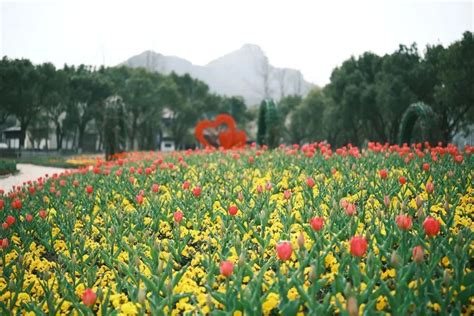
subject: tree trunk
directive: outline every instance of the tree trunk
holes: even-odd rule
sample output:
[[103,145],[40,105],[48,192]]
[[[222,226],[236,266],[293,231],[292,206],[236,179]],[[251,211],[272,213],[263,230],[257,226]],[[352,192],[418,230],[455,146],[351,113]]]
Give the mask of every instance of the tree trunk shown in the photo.
[[130,141],[130,150],[134,150],[136,149],[135,142],[136,133],[137,125],[137,114],[136,116],[133,112],[132,115],[132,127],[129,139]]
[[78,135],[78,148],[82,154],[83,150],[84,142],[85,124],[80,124],[78,130],[79,134]]
[[57,150],[61,150],[62,148],[62,139],[63,137],[61,129],[59,122],[56,121],[55,123],[56,127],[56,136]]
[[23,149],[25,145],[26,131],[29,124],[29,120],[20,119],[20,130],[21,128],[20,135],[20,142],[19,140],[20,149]]

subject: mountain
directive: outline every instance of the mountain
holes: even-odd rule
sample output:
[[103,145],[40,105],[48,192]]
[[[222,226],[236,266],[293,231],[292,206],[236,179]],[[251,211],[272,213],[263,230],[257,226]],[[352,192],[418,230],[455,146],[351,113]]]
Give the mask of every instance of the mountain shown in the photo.
[[167,56],[151,51],[146,51],[130,58],[121,64],[131,67],[142,67],[149,70],[167,74],[173,72],[182,75],[187,73],[193,77],[202,80],[209,86],[211,91],[220,94],[230,96],[243,96],[248,106],[254,106],[259,104],[263,98],[268,97],[278,100],[283,96],[293,94],[306,95],[315,84],[306,81],[299,70],[275,67],[270,64],[266,55],[258,45],[246,44],[239,49],[214,60],[204,66],[195,65],[185,59],[173,56]]

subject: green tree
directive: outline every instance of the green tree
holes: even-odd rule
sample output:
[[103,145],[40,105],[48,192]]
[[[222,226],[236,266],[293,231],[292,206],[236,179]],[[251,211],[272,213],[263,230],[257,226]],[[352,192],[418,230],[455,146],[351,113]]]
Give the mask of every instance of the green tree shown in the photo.
[[[40,79],[38,72],[34,65],[28,59],[18,59],[10,60],[4,57],[1,64],[2,69],[0,69],[1,79],[1,87],[2,104],[9,114],[14,116],[20,123],[21,130],[20,143],[20,147],[24,147],[24,143],[27,130],[33,120],[38,114],[41,106]],[[3,115],[6,120],[6,114]]]
[[428,61],[437,69],[439,82],[437,82],[434,95],[435,99],[434,106],[434,110],[438,113],[443,136],[445,143],[449,142],[455,134],[464,131],[468,125],[474,123],[474,40],[472,32],[465,32],[462,39],[454,43],[444,50],[442,50],[436,47],[429,49]]
[[267,105],[266,100],[263,100],[260,105],[258,117],[258,121],[257,140],[257,144],[261,146],[266,144],[266,133],[267,135],[266,126],[266,115]]

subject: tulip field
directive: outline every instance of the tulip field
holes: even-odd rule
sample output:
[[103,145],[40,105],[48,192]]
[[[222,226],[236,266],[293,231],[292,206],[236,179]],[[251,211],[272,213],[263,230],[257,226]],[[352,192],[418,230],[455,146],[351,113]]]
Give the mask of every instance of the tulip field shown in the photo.
[[301,146],[282,146],[273,150],[254,146],[233,150],[211,149],[168,153],[140,152],[122,154],[110,161],[97,160],[89,167],[47,176],[0,194],[0,314],[29,315],[325,315],[454,315],[474,313],[474,148],[445,147],[422,144],[401,147],[371,143],[364,149],[350,146],[334,149],[324,142]]

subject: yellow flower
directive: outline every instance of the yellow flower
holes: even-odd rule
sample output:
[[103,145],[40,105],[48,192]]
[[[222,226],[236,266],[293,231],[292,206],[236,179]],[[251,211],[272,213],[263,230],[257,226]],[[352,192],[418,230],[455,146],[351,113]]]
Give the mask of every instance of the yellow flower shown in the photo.
[[379,312],[380,311],[384,310],[387,305],[387,297],[385,296],[379,296],[377,299],[376,308]]
[[297,289],[294,287],[293,287],[288,291],[287,296],[289,300],[296,300],[299,296]]
[[265,301],[262,306],[263,312],[265,315],[269,315],[274,308],[278,306],[279,302],[279,295],[275,293],[271,292],[267,297]]
[[127,316],[137,315],[140,307],[141,307],[141,305],[137,303],[130,302],[123,304],[120,308],[121,312],[120,315]]

